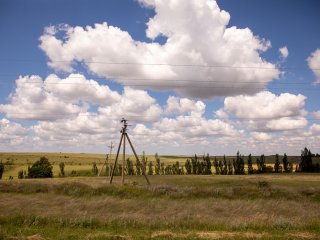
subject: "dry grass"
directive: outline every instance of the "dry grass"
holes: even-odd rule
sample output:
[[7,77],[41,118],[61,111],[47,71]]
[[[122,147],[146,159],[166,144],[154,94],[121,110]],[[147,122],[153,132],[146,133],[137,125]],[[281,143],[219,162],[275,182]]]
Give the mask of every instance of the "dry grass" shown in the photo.
[[[277,175],[240,176],[154,176],[150,178],[153,186],[148,187],[141,176],[126,177],[127,186],[120,186],[120,178],[116,176],[114,185],[110,186],[104,178],[80,178],[30,179],[7,181],[0,181],[0,225],[9,226],[14,223],[29,227],[60,228],[70,227],[74,229],[92,228],[99,229],[90,235],[85,231],[85,239],[141,239],[133,237],[135,232],[139,236],[145,234],[154,239],[271,239],[279,234],[285,239],[316,239],[320,233],[320,175],[311,174]],[[266,186],[259,187],[258,181],[267,182]],[[104,227],[110,230],[104,231]]]

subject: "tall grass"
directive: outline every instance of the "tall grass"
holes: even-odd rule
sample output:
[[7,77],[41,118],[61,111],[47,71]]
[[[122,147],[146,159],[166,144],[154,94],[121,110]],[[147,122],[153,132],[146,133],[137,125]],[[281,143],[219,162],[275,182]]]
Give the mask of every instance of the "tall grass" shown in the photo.
[[292,175],[283,175],[275,177],[271,175],[257,176],[150,176],[151,186],[146,185],[142,176],[134,176],[126,177],[126,185],[120,186],[121,177],[115,177],[113,186],[109,184],[105,178],[80,178],[30,179],[7,181],[0,181],[0,238],[19,237],[15,239],[24,239],[28,236],[39,236],[44,239],[185,239],[302,239],[306,236],[310,239],[317,239],[320,233],[320,177],[314,174]]

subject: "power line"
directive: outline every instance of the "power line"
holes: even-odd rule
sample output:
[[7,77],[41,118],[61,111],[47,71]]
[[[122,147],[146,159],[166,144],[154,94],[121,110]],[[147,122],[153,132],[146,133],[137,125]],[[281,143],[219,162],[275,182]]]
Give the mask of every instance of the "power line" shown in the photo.
[[[94,79],[99,79],[107,81],[107,80],[116,81],[126,81],[139,82],[144,81],[150,83],[151,81],[174,82],[185,82],[202,83],[206,83],[233,84],[250,84],[254,83],[259,84],[268,84],[273,83],[271,84],[290,85],[309,85],[312,83],[304,82],[286,82],[274,81],[270,82],[250,81],[222,81],[210,80],[188,79],[167,79],[161,78],[163,79],[141,78],[133,78],[127,77],[123,78],[123,77],[119,78],[115,77],[110,77],[110,79],[102,78],[96,78]],[[62,82],[67,80],[68,79],[82,79],[81,77],[69,76],[71,77],[66,77],[65,79],[57,77],[53,78],[54,79],[58,79],[62,81],[58,82],[54,82],[40,81],[42,82],[36,81],[31,81],[21,82],[18,84],[31,84],[54,85],[94,85],[99,84],[99,86],[109,86],[107,85],[102,85],[98,82],[94,80],[92,80],[96,82],[94,83],[90,83],[91,79],[86,79],[87,83],[71,82]],[[0,81],[12,81],[12,79],[0,79]],[[0,82],[1,85],[4,85],[6,83]],[[111,80],[114,79],[116,80]]]
[[[253,90],[263,91],[268,90],[289,90],[310,91],[319,91],[319,89],[314,87],[312,88],[296,88],[290,87],[292,88],[286,87],[266,87],[268,86],[256,87],[236,86],[217,86],[197,85],[174,85],[164,84],[160,85],[144,84],[128,84],[124,85],[127,87],[148,88],[155,88],[153,89],[160,88],[164,88],[181,89],[186,88],[211,89],[232,89]],[[30,89],[27,87],[19,87],[19,89]],[[0,89],[1,92],[1,90],[6,91],[5,89]]]
[[[41,116],[53,117],[58,116],[89,116],[102,117],[106,117],[106,119],[117,120],[119,120],[120,116],[124,116],[128,118],[139,118],[142,120],[146,118],[157,118],[174,115],[177,116],[183,116],[188,117],[191,115],[173,114],[164,113],[160,114],[156,115],[157,114],[149,115],[151,114],[146,115],[136,114],[119,114],[119,116],[115,116],[113,117],[104,115],[100,115],[97,113],[65,113],[63,114],[41,114]],[[264,117],[241,117],[231,116],[224,118],[220,118],[210,119],[210,118],[207,120],[260,120],[265,121],[278,120],[284,118],[296,118],[310,120],[320,120],[319,118],[313,117],[309,117],[289,115],[289,116]],[[31,112],[25,113],[12,112],[5,114],[8,115],[24,115],[33,114]],[[90,127],[90,129],[95,129],[91,127]],[[102,128],[96,128],[99,129],[104,129]],[[312,114],[311,112],[310,115]]]
[[[121,62],[99,61],[83,61],[82,62],[91,64],[118,65],[149,66],[159,66],[182,67],[188,67],[211,68],[223,68],[246,69],[253,69],[276,70],[288,70],[292,69],[303,70],[307,70],[320,71],[320,68],[309,68],[311,67],[306,68],[298,67],[284,67],[276,66],[272,67],[254,66],[226,65],[203,64],[199,64],[177,63],[179,64],[173,63],[157,63],[135,62]],[[0,59],[0,62],[39,62],[43,63],[43,61],[41,60],[29,59]],[[62,60],[51,60],[48,62],[55,63],[69,63],[76,62],[75,60],[70,61]],[[77,61],[78,62],[81,62],[81,61]]]

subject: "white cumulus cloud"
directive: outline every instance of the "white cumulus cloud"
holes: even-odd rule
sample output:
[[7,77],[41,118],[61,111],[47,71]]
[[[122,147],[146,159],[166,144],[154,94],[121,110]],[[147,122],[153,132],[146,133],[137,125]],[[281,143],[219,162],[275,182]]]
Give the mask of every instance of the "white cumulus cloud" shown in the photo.
[[187,113],[193,114],[197,114],[201,116],[204,113],[206,106],[203,101],[197,101],[191,100],[187,98],[180,98],[172,96],[170,96],[167,101],[167,105],[165,111],[165,113],[179,115]]
[[254,139],[255,140],[262,141],[266,141],[272,139],[272,136],[270,134],[263,132],[252,132],[251,135]]
[[120,101],[108,106],[99,108],[100,113],[107,116],[111,116],[118,119],[125,118],[131,121],[140,122],[151,122],[159,120],[163,110],[162,109],[154,98],[149,95],[146,91],[133,89],[129,87],[125,87],[122,95],[121,96]]
[[[105,23],[84,27],[79,26],[73,27],[67,26],[49,27],[40,38],[40,48],[45,52],[49,59],[49,66],[59,71],[72,72],[74,64],[78,62],[82,63],[92,72],[99,76],[114,80],[127,86],[134,86],[138,88],[148,88],[160,90],[174,90],[184,97],[210,98],[218,96],[228,96],[244,93],[251,94],[260,91],[271,81],[278,78],[280,72],[275,65],[263,59],[260,54],[265,51],[271,46],[270,42],[256,36],[249,28],[241,29],[234,26],[228,27],[230,17],[229,13],[220,9],[216,1],[210,0],[172,0],[160,1],[140,0],[141,5],[154,8],[156,14],[148,20],[146,33],[147,37],[155,41],[160,36],[166,37],[166,41],[163,45],[156,42],[145,42],[134,40],[129,33],[115,26],[111,26]],[[64,36],[59,38],[61,31]]]
[[310,128],[311,133],[315,135],[320,135],[320,124],[313,124]]
[[47,77],[44,82],[44,86],[46,90],[52,93],[59,98],[68,102],[76,103],[80,101],[95,104],[107,105],[111,104],[120,100],[120,96],[117,92],[113,91],[106,85],[101,85],[97,82],[93,80],[87,80],[84,75],[78,74],[70,74],[66,79],[61,79],[56,75],[52,74]]
[[29,130],[20,124],[13,122],[5,118],[1,119],[0,120],[0,150],[3,151],[8,151],[8,146],[21,146],[21,145],[29,134]]
[[287,59],[288,55],[289,57],[289,52],[287,47],[285,46],[281,48],[279,48],[280,55],[281,53],[281,57],[283,60]]
[[5,113],[9,117],[18,119],[37,120],[52,120],[70,117],[77,114],[82,110],[80,106],[70,103],[64,102],[54,94],[46,90],[44,81],[38,76],[27,76],[23,77],[19,77],[16,81],[16,88],[14,93],[10,97],[10,103],[0,105],[0,112]]
[[312,70],[315,75],[317,79],[316,78],[315,84],[320,84],[320,49],[318,49],[311,53],[311,54],[307,59],[308,65],[311,70]]
[[294,130],[304,128],[308,123],[305,117],[307,112],[304,108],[306,97],[300,94],[296,95],[288,93],[283,93],[278,96],[270,92],[264,91],[253,96],[241,95],[234,97],[227,97],[224,102],[224,107],[220,110],[232,116],[237,120],[243,122],[248,129],[261,132]]

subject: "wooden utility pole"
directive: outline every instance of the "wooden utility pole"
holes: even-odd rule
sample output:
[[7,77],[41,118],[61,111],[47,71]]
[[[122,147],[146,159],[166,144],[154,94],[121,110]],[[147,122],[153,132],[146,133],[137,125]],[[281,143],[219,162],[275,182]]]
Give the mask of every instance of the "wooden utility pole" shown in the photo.
[[106,172],[107,175],[110,176],[110,167],[108,163],[109,157],[110,155],[110,160],[111,158],[112,149],[114,148],[112,141],[110,145],[108,148],[110,148],[110,154],[108,155],[107,153],[106,155],[104,163],[98,175],[99,176],[100,176],[104,167],[105,166],[106,166],[106,170],[107,170],[108,170],[108,174],[107,171]]
[[122,124],[123,122],[123,126],[121,131],[121,135],[120,142],[118,148],[116,157],[114,165],[112,171],[110,179],[110,185],[112,182],[113,178],[118,159],[121,146],[123,140],[123,153],[122,172],[122,186],[124,183],[124,176],[125,158],[125,139],[127,139],[134,154],[137,162],[139,166],[142,170],[142,174],[143,174],[148,184],[150,185],[149,179],[148,178],[145,172],[144,166],[142,166],[139,159],[137,155],[130,139],[126,131],[128,126],[127,121],[127,120],[123,118],[121,121]]

